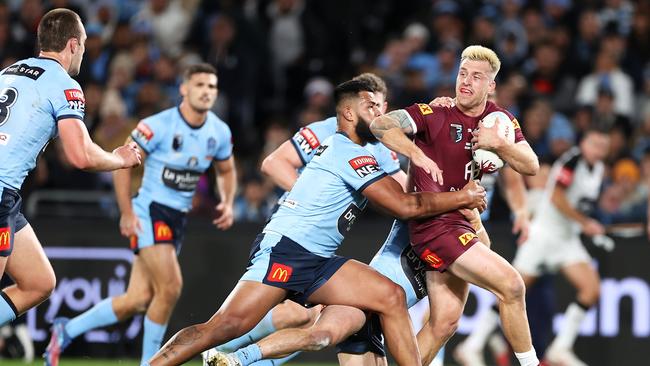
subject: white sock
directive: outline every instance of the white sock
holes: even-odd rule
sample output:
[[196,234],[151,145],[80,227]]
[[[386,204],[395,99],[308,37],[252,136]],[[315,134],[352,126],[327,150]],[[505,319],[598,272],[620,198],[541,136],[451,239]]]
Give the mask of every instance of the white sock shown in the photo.
[[484,311],[472,332],[469,335],[464,342],[464,346],[472,350],[483,350],[486,344],[488,337],[494,332],[498,325],[499,321],[499,314],[492,308],[487,309],[489,310]]
[[534,348],[530,349],[532,350],[522,353],[515,353],[516,358],[518,359],[521,366],[537,366],[539,365],[539,361],[536,355]]
[[556,347],[565,349],[569,349],[573,348],[574,343],[579,331],[581,323],[586,315],[586,310],[575,302],[573,302],[568,307],[565,313],[564,323],[550,347]]

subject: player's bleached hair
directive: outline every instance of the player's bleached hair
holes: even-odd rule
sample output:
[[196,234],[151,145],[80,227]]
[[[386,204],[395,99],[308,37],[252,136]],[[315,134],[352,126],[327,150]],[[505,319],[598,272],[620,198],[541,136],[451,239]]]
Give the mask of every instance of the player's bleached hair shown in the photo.
[[359,75],[353,78],[352,80],[361,80],[366,81],[372,85],[375,92],[381,93],[386,97],[388,93],[388,89],[386,84],[383,79],[373,73],[367,72]]
[[474,61],[485,61],[489,63],[493,74],[493,78],[496,76],[500,69],[501,63],[496,53],[491,49],[483,46],[477,45],[471,45],[464,49],[461,55],[461,63],[466,59]]

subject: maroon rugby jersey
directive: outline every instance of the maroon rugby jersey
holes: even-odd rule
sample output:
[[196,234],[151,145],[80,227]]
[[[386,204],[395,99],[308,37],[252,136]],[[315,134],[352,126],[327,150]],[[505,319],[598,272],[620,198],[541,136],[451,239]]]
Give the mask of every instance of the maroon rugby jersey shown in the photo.
[[[471,147],[472,131],[477,128],[479,121],[486,115],[495,111],[502,111],[509,116],[514,126],[515,136],[515,142],[525,140],[518,122],[508,111],[488,101],[484,113],[477,117],[471,117],[464,114],[455,106],[451,108],[443,107],[431,107],[427,104],[416,104],[405,108],[415,123],[417,129],[415,134],[414,141],[417,146],[443,170],[444,183],[442,186],[434,182],[430,174],[411,164],[409,171],[409,191],[419,191],[442,192],[460,190],[471,179],[480,179],[481,173],[478,165],[473,161]],[[431,218],[419,220],[411,220],[409,226],[412,244],[419,244],[435,238],[444,232],[444,226],[452,222],[471,228],[465,219],[457,210]]]

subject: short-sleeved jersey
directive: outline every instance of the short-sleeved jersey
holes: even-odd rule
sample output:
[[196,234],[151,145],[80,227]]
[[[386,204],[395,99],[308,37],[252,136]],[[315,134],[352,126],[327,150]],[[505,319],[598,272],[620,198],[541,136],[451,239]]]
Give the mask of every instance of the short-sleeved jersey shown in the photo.
[[584,160],[578,147],[573,147],[562,155],[554,164],[549,175],[549,179],[545,188],[544,195],[534,213],[532,224],[566,237],[580,233],[580,225],[562,214],[551,201],[552,194],[556,186],[564,187],[566,197],[571,206],[588,216],[594,213],[600,192],[605,166],[603,162],[598,162],[592,166]]
[[[434,182],[431,176],[419,168],[412,165],[409,172],[410,178],[410,191],[444,192],[459,190],[471,179],[480,179],[482,174],[477,163],[473,162],[471,145],[472,131],[477,128],[480,120],[486,115],[495,111],[500,111],[507,114],[514,126],[515,136],[515,142],[525,141],[518,122],[514,116],[504,109],[491,102],[487,102],[486,108],[480,116],[470,117],[461,112],[456,106],[452,108],[442,107],[432,107],[426,104],[415,104],[405,109],[411,119],[412,125],[415,132],[414,142],[425,154],[435,162],[444,173],[444,185],[440,185]],[[460,213],[456,211],[432,218],[419,220],[411,220],[409,224],[412,243],[420,243],[433,239],[431,231],[439,232],[438,228],[448,220],[457,221],[466,221]]]
[[[337,121],[336,117],[331,117],[321,121],[312,123],[296,132],[292,138],[291,141],[299,156],[305,166],[314,156],[317,149],[325,139],[335,134],[337,129]],[[364,146],[375,158],[382,169],[389,175],[396,173],[400,170],[400,165],[396,154],[379,142],[369,143]]]
[[64,119],[73,118],[83,120],[84,116],[85,100],[81,87],[56,60],[38,57],[21,60],[6,68],[0,72],[0,186],[18,190],[30,170],[34,168],[38,156],[48,142],[58,134],[57,122]]
[[183,117],[178,106],[163,111],[142,120],[132,132],[130,137],[148,154],[145,160],[143,180],[136,199],[143,199],[157,202],[181,211],[188,211],[191,207],[191,201],[200,177],[210,166],[214,160],[219,161],[229,159],[232,153],[232,136],[229,127],[212,112],[208,112],[206,120],[201,126],[195,127],[189,124]]
[[362,195],[363,189],[387,175],[367,149],[353,142],[343,133],[337,132],[322,143],[318,148],[313,159],[305,168],[286,198],[266,226],[264,231],[276,232],[291,239],[316,255],[327,257],[332,256],[355,221],[367,204],[367,199]]

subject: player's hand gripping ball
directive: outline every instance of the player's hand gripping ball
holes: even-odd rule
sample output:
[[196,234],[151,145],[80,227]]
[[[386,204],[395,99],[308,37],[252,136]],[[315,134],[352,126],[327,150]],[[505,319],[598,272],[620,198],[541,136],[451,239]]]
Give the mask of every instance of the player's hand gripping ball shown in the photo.
[[[496,126],[498,135],[510,143],[514,143],[515,134],[513,125],[509,117],[505,113],[498,111],[487,114],[479,123],[479,128],[492,128]],[[494,152],[486,149],[478,149],[473,152],[473,160],[477,162],[483,173],[492,173],[503,167],[504,163],[502,159]]]

